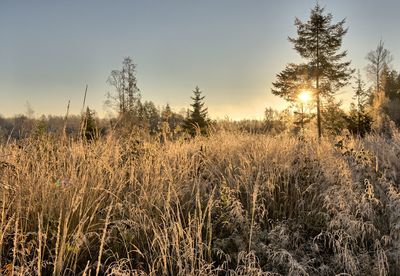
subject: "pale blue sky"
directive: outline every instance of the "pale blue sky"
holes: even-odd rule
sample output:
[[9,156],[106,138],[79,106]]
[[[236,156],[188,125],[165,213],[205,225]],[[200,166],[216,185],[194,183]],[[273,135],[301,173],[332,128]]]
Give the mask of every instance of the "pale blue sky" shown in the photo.
[[[85,83],[89,85],[87,103],[101,115],[106,114],[103,105],[106,92],[112,89],[105,83],[111,70],[120,68],[123,57],[132,56],[137,66],[137,80],[144,100],[152,100],[158,105],[164,105],[168,102],[176,111],[190,104],[191,92],[197,84],[204,92],[211,116],[215,118],[261,118],[265,107],[282,108],[284,102],[270,92],[271,84],[286,63],[300,60],[286,38],[295,34],[294,20],[296,16],[304,21],[308,19],[310,10],[315,4],[314,0],[254,1],[236,0],[168,1],[164,0],[120,1],[76,1],[14,1],[0,0],[0,115],[7,116],[25,112],[25,104],[28,100],[38,115],[45,114],[64,114],[68,100],[71,99],[71,113],[80,113]],[[365,57],[368,51],[375,47],[381,37],[394,56],[393,68],[399,68],[400,54],[400,39],[398,34],[400,1],[350,0],[324,0],[319,3],[333,14],[335,22],[346,17],[349,31],[344,40],[343,49],[347,49],[354,68],[364,68],[366,64]],[[351,96],[346,93],[342,98],[348,102]]]

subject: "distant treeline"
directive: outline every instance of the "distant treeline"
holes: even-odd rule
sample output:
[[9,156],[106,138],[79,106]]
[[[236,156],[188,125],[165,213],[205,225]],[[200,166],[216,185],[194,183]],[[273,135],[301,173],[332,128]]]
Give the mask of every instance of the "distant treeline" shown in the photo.
[[[214,121],[209,118],[202,91],[196,86],[193,92],[192,103],[189,108],[176,112],[168,104],[162,107],[158,107],[151,101],[142,101],[140,91],[136,83],[136,66],[131,58],[127,57],[123,61],[121,70],[113,70],[108,80],[114,91],[107,95],[106,105],[114,110],[116,115],[112,119],[99,118],[94,110],[85,105],[86,111],[79,115],[33,117],[34,112],[28,103],[26,114],[8,118],[0,117],[0,141],[17,140],[28,136],[61,135],[73,138],[91,140],[100,138],[111,132],[118,135],[128,135],[137,134],[162,141],[173,140],[200,135],[206,135],[210,132],[223,130],[262,134],[279,134],[285,132],[297,135],[315,134],[318,124],[318,114],[316,110],[315,99],[307,103],[299,102],[298,95],[301,87],[292,88],[291,105],[281,112],[271,108],[265,108],[265,115],[263,120],[246,120],[234,121],[229,119]],[[379,134],[390,135],[392,127],[400,127],[400,74],[389,65],[393,59],[381,40],[375,50],[368,53],[368,75],[372,84],[368,89],[359,72],[353,79],[353,98],[356,102],[351,104],[349,110],[343,110],[341,101],[337,101],[334,96],[329,95],[320,99],[320,117],[321,125],[320,129],[324,136],[338,135],[346,131],[352,135],[363,136],[372,131]]]
[[158,108],[151,102],[146,102],[140,106],[142,107],[138,117],[129,121],[129,127],[126,119],[119,117],[108,119],[98,117],[93,109],[87,108],[85,113],[81,115],[70,115],[66,118],[63,116],[43,115],[39,118],[33,118],[22,114],[9,118],[0,117],[0,139],[4,141],[8,139],[20,139],[32,135],[39,136],[48,134],[53,135],[65,135],[78,138],[82,135],[86,138],[91,139],[97,138],[105,135],[111,131],[114,130],[121,134],[125,132],[140,132],[141,134],[156,135],[164,132],[170,135],[175,135],[182,132],[182,127],[185,119],[183,115],[172,111],[168,105],[162,108]]

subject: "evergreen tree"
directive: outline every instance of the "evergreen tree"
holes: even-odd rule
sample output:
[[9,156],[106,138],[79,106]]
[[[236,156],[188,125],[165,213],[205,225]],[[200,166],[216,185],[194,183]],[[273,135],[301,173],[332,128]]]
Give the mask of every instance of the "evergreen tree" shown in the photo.
[[400,89],[399,74],[394,70],[390,70],[388,66],[385,66],[383,70],[382,71],[380,78],[380,82],[382,86],[386,96],[387,97],[391,100],[397,99],[400,98]]
[[[383,120],[390,120],[394,122],[398,125],[400,125],[400,88],[399,77],[398,73],[394,70],[390,70],[386,64],[382,70],[380,76],[379,81],[382,91],[374,95],[372,102],[372,106],[376,109],[372,113],[377,117],[375,121],[379,121],[383,122],[383,128],[384,128],[391,123]],[[378,126],[377,124],[374,124],[374,128]],[[379,115],[379,112],[384,113]]]
[[330,97],[324,105],[322,109],[322,123],[325,130],[328,135],[339,135],[342,131],[342,130],[346,128],[346,114],[341,107],[342,102],[336,102],[333,97]]
[[357,76],[355,82],[353,99],[357,100],[356,101],[356,105],[352,105],[350,111],[350,116],[348,117],[349,129],[350,132],[355,134],[356,133],[361,136],[363,136],[370,131],[372,119],[370,117],[367,113],[365,107],[370,96],[369,90],[365,90],[365,84],[361,78],[360,70],[358,70]]
[[160,120],[160,116],[159,111],[156,107],[154,103],[151,101],[145,101],[142,106],[142,124],[144,123],[149,130],[152,135],[157,133]]
[[360,112],[361,111],[365,108],[365,105],[370,95],[369,96],[369,91],[365,89],[365,84],[362,79],[361,76],[360,71],[359,69],[355,80],[354,93],[353,99],[355,99],[357,103],[357,108]]
[[172,131],[173,129],[172,122],[172,118],[173,114],[169,104],[167,104],[161,113],[161,124],[162,136],[164,140],[166,140],[170,138],[171,129]]
[[209,125],[208,113],[208,109],[204,107],[204,103],[203,101],[205,97],[201,95],[201,91],[197,85],[193,92],[195,96],[190,98],[194,101],[191,105],[192,109],[188,111],[187,117],[185,121],[184,128],[193,136],[199,133],[201,134],[207,134],[207,129]]
[[347,122],[347,130],[354,135],[358,135],[362,137],[363,137],[368,133],[371,131],[372,121],[372,119],[370,115],[362,109],[361,113],[360,110],[353,102],[350,106],[350,110],[349,114],[346,118]]
[[389,101],[386,110],[388,115],[391,120],[395,122],[399,127],[400,125],[400,75],[394,70],[390,70],[385,78],[384,87],[385,94]]
[[304,23],[296,18],[295,25],[297,28],[297,38],[289,38],[295,50],[308,62],[300,65],[290,64],[281,73],[277,75],[277,80],[273,85],[272,93],[294,102],[301,88],[313,89],[317,110],[317,119],[318,135],[320,138],[322,134],[321,117],[321,97],[330,97],[340,88],[346,85],[353,71],[350,68],[350,61],[342,62],[341,60],[347,55],[347,51],[340,51],[343,37],[348,31],[344,28],[345,20],[332,25],[332,14],[324,14],[324,9],[317,4],[311,11],[310,19]]
[[172,123],[173,112],[172,111],[169,104],[167,102],[167,104],[163,110],[161,114],[161,118],[162,122],[167,124],[170,129],[173,128]]
[[37,123],[34,132],[34,137],[37,138],[44,136],[48,131],[48,125],[46,121],[46,118],[43,114]]
[[295,127],[293,132],[297,133],[302,132],[300,133],[304,134],[306,130],[306,127],[311,121],[315,116],[315,114],[310,112],[309,111],[309,107],[303,103],[300,103],[296,105],[296,109],[293,113],[293,119],[294,119],[293,123]]
[[87,140],[92,140],[96,138],[97,136],[97,130],[95,118],[95,112],[88,107],[87,106],[85,117],[84,132],[84,136],[86,139]]

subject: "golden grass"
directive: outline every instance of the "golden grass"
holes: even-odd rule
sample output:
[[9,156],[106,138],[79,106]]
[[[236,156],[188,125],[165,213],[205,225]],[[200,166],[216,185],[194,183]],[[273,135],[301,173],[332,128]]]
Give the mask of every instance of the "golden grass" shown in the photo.
[[213,274],[226,275],[332,275],[342,273],[357,275],[395,275],[400,273],[399,255],[400,251],[400,135],[395,135],[391,140],[378,136],[370,136],[362,140],[346,137],[319,141],[284,136],[271,136],[221,132],[207,138],[163,143],[149,141],[137,142],[135,138],[119,138],[114,135],[91,143],[63,141],[48,137],[1,145],[0,194],[1,219],[0,224],[0,274],[31,275],[146,275],[194,275]]

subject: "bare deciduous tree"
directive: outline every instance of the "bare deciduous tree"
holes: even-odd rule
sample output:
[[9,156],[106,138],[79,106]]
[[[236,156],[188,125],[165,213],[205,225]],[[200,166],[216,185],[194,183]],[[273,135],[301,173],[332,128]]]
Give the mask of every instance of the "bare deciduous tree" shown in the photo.
[[140,91],[137,86],[136,73],[136,66],[133,61],[132,57],[126,57],[123,61],[121,70],[113,70],[107,81],[107,83],[111,85],[115,89],[114,93],[108,93],[107,96],[106,105],[116,108],[120,115],[135,115],[137,110],[138,103],[140,102]]
[[384,67],[389,65],[393,58],[390,52],[390,51],[385,48],[384,47],[384,43],[381,39],[375,50],[370,51],[367,55],[366,58],[369,62],[369,63],[366,68],[367,72],[369,76],[375,83],[376,91],[374,92],[378,93],[381,89],[380,80],[380,75]]

